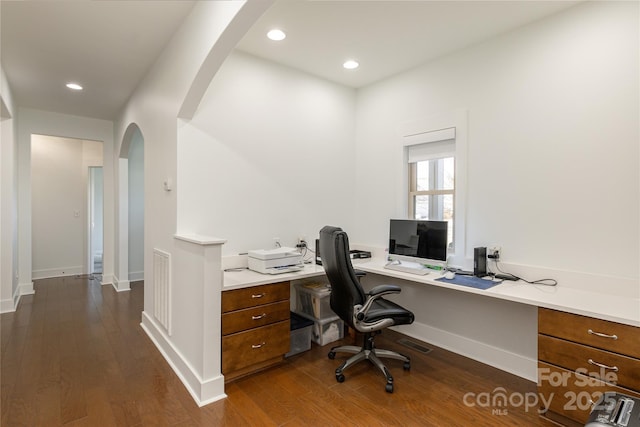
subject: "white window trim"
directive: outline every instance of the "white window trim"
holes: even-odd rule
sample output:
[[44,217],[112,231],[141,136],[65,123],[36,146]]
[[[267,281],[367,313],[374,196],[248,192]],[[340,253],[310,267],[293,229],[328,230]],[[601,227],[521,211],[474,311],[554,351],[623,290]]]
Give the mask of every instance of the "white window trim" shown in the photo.
[[455,138],[455,187],[454,242],[455,252],[449,256],[449,262],[455,265],[464,265],[467,257],[466,238],[467,165],[468,141],[467,137],[468,131],[468,112],[465,108],[431,116],[421,120],[404,123],[400,126],[401,146],[403,153],[403,184],[404,189],[403,196],[403,211],[408,219],[409,193],[409,174],[408,151],[409,146]]

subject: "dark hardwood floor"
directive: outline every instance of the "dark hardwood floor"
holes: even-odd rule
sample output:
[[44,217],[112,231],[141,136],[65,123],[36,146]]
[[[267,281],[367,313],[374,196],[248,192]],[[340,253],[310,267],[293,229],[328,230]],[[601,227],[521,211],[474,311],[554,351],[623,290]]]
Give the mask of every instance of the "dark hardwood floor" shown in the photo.
[[[388,331],[377,338],[378,347],[400,351],[412,357],[412,370],[404,372],[400,361],[391,361],[387,364],[395,378],[395,392],[385,393],[383,376],[366,362],[346,370],[346,382],[337,384],[333,372],[345,355],[330,361],[326,356],[330,345],[322,347],[313,345],[310,351],[291,357],[279,366],[226,385],[228,398],[199,408],[139,325],[143,306],[143,283],[132,283],[132,291],[119,293],[86,277],[69,277],[35,281],[36,295],[23,297],[16,313],[1,314],[1,424],[6,427],[25,426],[337,426],[547,426],[552,424],[539,417],[536,406],[526,409],[520,398],[536,396],[535,384],[447,351],[428,345],[434,351],[424,354],[398,343],[399,334]],[[503,406],[491,401],[501,393],[511,402]]]

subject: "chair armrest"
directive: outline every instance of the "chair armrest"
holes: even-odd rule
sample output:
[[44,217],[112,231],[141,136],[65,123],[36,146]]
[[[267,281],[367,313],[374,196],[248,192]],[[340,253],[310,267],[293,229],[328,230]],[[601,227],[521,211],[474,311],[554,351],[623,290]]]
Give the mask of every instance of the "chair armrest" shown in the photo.
[[354,323],[358,323],[362,321],[365,317],[367,313],[375,301],[380,298],[384,295],[397,293],[401,293],[401,288],[396,285],[378,285],[370,290],[367,294],[367,298],[363,305],[354,307]]
[[399,293],[401,292],[401,288],[399,286],[395,285],[378,285],[373,288],[369,291],[367,295],[369,295],[373,297],[375,297],[386,294],[395,293]]
[[357,278],[360,279],[366,275],[366,272],[365,272],[361,270],[354,270],[354,272]]

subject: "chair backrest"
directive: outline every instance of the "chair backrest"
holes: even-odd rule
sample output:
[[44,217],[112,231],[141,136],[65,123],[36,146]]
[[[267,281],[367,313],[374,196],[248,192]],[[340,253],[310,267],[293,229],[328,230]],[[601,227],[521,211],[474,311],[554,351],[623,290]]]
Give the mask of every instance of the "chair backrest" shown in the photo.
[[359,304],[364,304],[366,297],[365,293],[359,282],[352,265],[349,253],[348,235],[340,228],[331,226],[325,226],[320,231],[320,255],[325,272],[331,285],[330,306],[335,313],[350,326],[353,327],[353,306]]

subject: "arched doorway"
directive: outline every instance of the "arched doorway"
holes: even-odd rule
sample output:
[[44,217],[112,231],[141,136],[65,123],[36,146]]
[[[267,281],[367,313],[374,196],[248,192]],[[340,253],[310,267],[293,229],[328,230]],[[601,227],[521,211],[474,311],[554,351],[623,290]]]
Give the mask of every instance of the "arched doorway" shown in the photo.
[[137,124],[131,123],[126,131],[121,146],[118,163],[117,232],[117,246],[115,287],[119,291],[130,290],[130,282],[144,280],[144,138],[140,129]]

